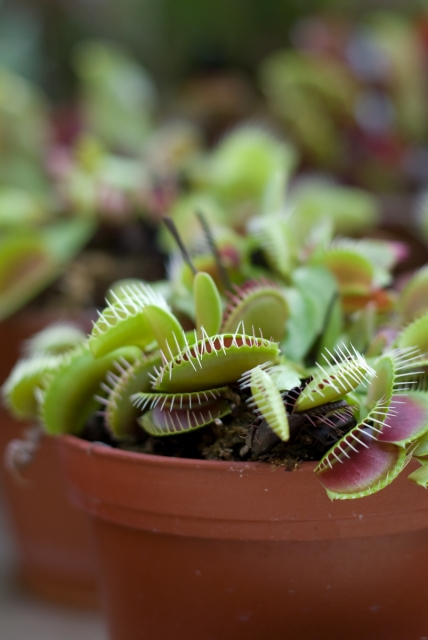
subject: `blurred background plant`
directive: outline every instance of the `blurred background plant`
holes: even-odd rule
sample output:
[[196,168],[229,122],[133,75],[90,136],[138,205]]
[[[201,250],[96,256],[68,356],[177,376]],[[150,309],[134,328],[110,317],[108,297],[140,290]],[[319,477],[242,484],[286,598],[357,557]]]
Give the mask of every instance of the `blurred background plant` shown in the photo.
[[[104,0],[81,2],[0,1],[0,317],[7,316],[51,283],[57,282],[38,303],[77,307],[101,304],[103,291],[117,278],[137,277],[152,280],[163,276],[163,252],[172,249],[162,231],[158,250],[154,239],[160,218],[168,212],[191,245],[202,233],[194,215],[199,209],[212,223],[232,262],[240,251],[252,252],[249,242],[243,250],[242,238],[252,217],[274,213],[277,206],[293,209],[306,230],[327,213],[334,218],[333,232],[363,232],[379,219],[378,207],[366,193],[346,189],[352,185],[383,193],[411,194],[424,188],[427,178],[427,13],[418,2],[394,8],[392,3],[348,3],[346,13],[337,1],[280,2],[240,1],[213,6],[188,0],[177,4],[171,0],[115,3]],[[411,204],[400,201],[399,221],[408,226]]]

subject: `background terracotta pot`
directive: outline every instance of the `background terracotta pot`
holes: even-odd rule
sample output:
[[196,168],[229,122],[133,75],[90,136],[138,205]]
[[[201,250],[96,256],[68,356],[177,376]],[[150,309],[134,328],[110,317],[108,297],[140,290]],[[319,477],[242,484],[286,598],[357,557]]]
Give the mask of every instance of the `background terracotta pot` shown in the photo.
[[[63,475],[56,440],[49,438],[44,438],[33,462],[20,473],[20,477],[13,476],[4,468],[3,459],[7,444],[13,439],[21,437],[27,425],[13,420],[2,406],[0,410],[0,488],[4,497],[17,551],[19,576],[22,583],[34,592],[52,600],[76,606],[95,606],[97,602],[96,574],[89,519],[68,501],[65,482]],[[0,375],[2,384],[18,356],[22,341],[48,324],[61,319],[58,314],[39,312],[26,312],[1,324],[0,329],[2,352]]]
[[426,493],[403,477],[379,493],[358,501],[330,502],[313,473],[314,464],[306,463],[293,473],[258,463],[229,463],[167,458],[124,452],[66,436],[59,440],[73,499],[93,516],[103,589],[103,598],[112,640],[135,640],[145,638],[184,640],[257,640],[264,638],[284,637],[302,640],[384,639],[393,640],[414,640],[427,636],[428,624],[426,569],[428,558],[428,503]]

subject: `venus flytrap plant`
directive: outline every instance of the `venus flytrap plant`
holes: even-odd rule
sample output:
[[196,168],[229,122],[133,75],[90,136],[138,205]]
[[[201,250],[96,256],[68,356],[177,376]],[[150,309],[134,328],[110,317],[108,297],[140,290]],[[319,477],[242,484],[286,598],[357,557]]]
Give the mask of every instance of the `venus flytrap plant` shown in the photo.
[[[415,440],[421,442],[428,428],[428,397],[423,391],[411,391],[408,381],[400,382],[401,371],[406,369],[414,350],[403,349],[382,355],[371,367],[360,353],[344,346],[324,354],[324,364],[319,363],[314,370],[300,371],[285,359],[279,362],[279,351],[276,343],[245,331],[242,320],[234,333],[216,333],[217,319],[210,333],[199,323],[200,336],[182,331],[184,347],[177,340],[174,351],[169,346],[177,325],[166,322],[159,324],[156,347],[145,355],[136,346],[124,346],[95,359],[87,343],[71,350],[51,372],[45,367],[43,389],[38,395],[41,416],[48,433],[68,432],[81,433],[90,415],[101,405],[101,416],[114,441],[126,443],[145,436],[156,440],[188,433],[217,429],[234,432],[233,446],[240,442],[238,456],[242,458],[279,460],[283,456],[301,456],[305,459],[322,458],[316,472],[331,498],[347,499],[367,495],[384,487],[402,470]],[[196,310],[202,299],[213,306],[214,316],[218,318],[219,301],[209,276],[197,277],[194,290]],[[147,305],[170,316],[163,306]],[[356,402],[351,395],[356,392],[362,400]],[[138,423],[142,429],[138,437]],[[241,310],[245,317],[245,304]]]
[[[229,288],[229,304],[225,305],[212,276],[197,270],[185,248],[181,250],[193,277],[191,298],[194,330],[186,330],[160,294],[144,283],[128,283],[114,288],[88,339],[51,364],[46,360],[27,385],[34,393],[28,411],[37,411],[49,434],[72,433],[91,438],[89,424],[96,413],[99,434],[115,446],[151,452],[184,451],[188,455],[218,459],[259,460],[294,466],[298,460],[318,460],[316,474],[332,499],[351,499],[369,495],[388,485],[401,472],[414,452],[425,466],[424,440],[428,431],[428,396],[421,382],[428,348],[424,315],[397,331],[393,343],[383,343],[369,360],[348,341],[355,318],[353,314],[343,314],[342,324],[333,319],[341,291],[369,292],[392,258],[386,251],[378,258],[369,257],[372,245],[345,246],[341,243],[314,251],[326,263],[301,266],[291,273],[291,288],[265,278]],[[424,468],[412,480],[424,485]],[[340,340],[341,333],[348,337],[346,343]],[[46,343],[40,337],[33,345]],[[390,316],[399,323],[399,316]]]
[[48,326],[37,334],[26,340],[23,346],[23,351],[26,356],[34,356],[39,354],[60,355],[64,354],[78,345],[86,341],[86,335],[81,329],[74,325],[63,322],[58,322]]
[[[240,378],[239,382],[241,390],[248,388],[251,390],[251,396],[249,402],[247,399],[247,405],[259,418],[265,422],[269,430],[281,440],[287,442],[290,437],[290,430],[288,418],[282,396],[274,380],[265,369],[262,364],[247,372]],[[254,434],[252,434],[252,448],[254,451]]]

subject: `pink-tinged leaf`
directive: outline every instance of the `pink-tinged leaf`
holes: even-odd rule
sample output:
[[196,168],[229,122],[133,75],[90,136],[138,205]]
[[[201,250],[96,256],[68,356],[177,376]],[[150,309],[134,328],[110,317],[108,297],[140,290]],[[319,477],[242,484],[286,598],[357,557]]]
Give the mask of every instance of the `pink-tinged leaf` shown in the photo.
[[377,435],[377,439],[382,442],[389,442],[404,445],[422,436],[428,429],[428,393],[415,391],[393,396],[391,402],[383,428],[381,433]]
[[174,435],[178,433],[188,432],[202,427],[230,413],[231,409],[231,404],[224,400],[214,400],[209,404],[191,409],[189,408],[166,410],[157,406],[141,417],[138,421],[145,431],[154,436],[163,436]]
[[331,454],[330,465],[322,460],[316,469],[316,473],[331,499],[353,499],[369,495],[380,490],[392,482],[404,467],[406,460],[405,450],[391,443],[381,443],[370,440],[366,435],[359,438],[367,446],[359,445],[357,452],[349,448],[346,451],[348,458],[343,453],[345,447],[342,443],[342,453],[337,445],[327,455],[334,450],[337,460]]
[[389,484],[400,472],[406,463],[406,450],[392,443],[378,442],[377,437],[382,432],[385,409],[381,403],[377,403],[365,419],[343,437],[327,452],[318,465],[315,472],[331,499],[352,499],[362,497],[377,492]]
[[408,476],[408,479],[417,484],[425,488],[428,488],[428,463],[425,463],[419,468]]

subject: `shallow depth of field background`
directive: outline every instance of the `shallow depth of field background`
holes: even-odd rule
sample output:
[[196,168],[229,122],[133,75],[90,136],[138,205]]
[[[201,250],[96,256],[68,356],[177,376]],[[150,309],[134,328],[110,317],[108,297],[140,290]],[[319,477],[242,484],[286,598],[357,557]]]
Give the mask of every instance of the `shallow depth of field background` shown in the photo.
[[[77,82],[71,61],[75,45],[89,39],[102,39],[118,44],[144,66],[152,78],[159,94],[160,112],[174,113],[177,96],[181,96],[180,109],[195,94],[192,80],[224,74],[239,78],[242,83],[231,87],[244,104],[242,111],[245,118],[257,118],[261,92],[258,76],[259,63],[269,54],[284,47],[301,46],[303,32],[321,46],[325,33],[322,24],[329,24],[336,34],[370,18],[374,11],[394,10],[400,18],[410,21],[425,49],[426,67],[422,82],[428,82],[428,10],[424,1],[394,0],[248,0],[70,0],[0,0],[0,65],[20,74],[40,87],[46,94],[53,113],[63,115],[76,100]],[[102,621],[97,613],[72,611],[41,602],[21,592],[12,577],[13,547],[8,523],[0,511],[0,640],[102,640],[106,637]],[[423,190],[428,180],[428,117],[425,129],[412,140],[412,151],[402,169],[408,174],[401,176],[401,167],[393,166],[394,174],[389,182],[379,178],[380,191],[390,191],[391,184],[402,190]],[[368,103],[368,111],[363,112],[369,127],[376,127],[377,104]],[[393,160],[387,155],[397,148],[388,137],[381,151],[386,157],[386,164],[389,168]],[[361,176],[346,175],[347,181],[358,183]],[[226,105],[234,104],[235,98],[221,97]],[[240,111],[237,107],[232,117],[240,118]],[[381,126],[386,111],[380,111]],[[220,90],[227,92],[227,81]],[[411,67],[407,72],[411,79],[413,71]],[[428,91],[426,109],[428,115]]]

